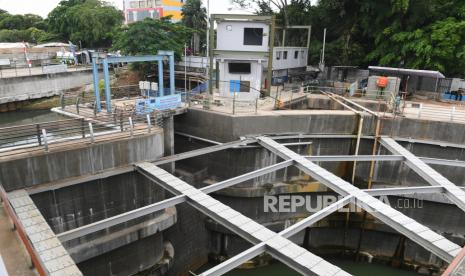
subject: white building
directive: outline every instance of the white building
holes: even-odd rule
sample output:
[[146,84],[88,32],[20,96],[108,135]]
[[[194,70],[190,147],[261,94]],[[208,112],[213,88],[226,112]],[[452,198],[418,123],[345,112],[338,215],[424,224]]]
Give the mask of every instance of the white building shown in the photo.
[[280,46],[273,48],[273,78],[283,78],[287,81],[288,76],[297,71],[304,71],[308,63],[308,48],[304,47],[284,47]]
[[217,40],[215,54],[219,72],[219,90],[221,95],[227,97],[234,96],[235,92],[237,98],[248,99],[253,99],[259,97],[263,81],[263,69],[266,64],[269,47],[269,25],[265,22],[233,19],[231,20],[219,20],[217,24]]
[[[271,17],[248,15],[211,15],[217,24],[217,32],[216,47],[214,50],[214,56],[216,61],[218,73],[218,87],[221,96],[228,97],[234,96],[244,99],[254,99],[260,96],[260,91],[265,90],[266,84],[270,83],[266,78],[266,71],[268,67],[270,28],[270,23]],[[289,76],[298,73],[305,72],[307,65],[310,30],[310,26],[289,26],[288,28],[308,29],[308,34],[307,47],[293,47],[285,46],[285,29],[281,46],[273,47],[273,81],[287,81]]]

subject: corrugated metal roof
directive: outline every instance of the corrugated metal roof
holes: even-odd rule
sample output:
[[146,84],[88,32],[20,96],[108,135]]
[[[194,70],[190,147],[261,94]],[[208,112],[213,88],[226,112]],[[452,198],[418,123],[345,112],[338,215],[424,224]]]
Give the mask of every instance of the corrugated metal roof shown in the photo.
[[371,71],[379,71],[388,73],[399,74],[418,76],[426,77],[439,78],[445,78],[445,77],[441,72],[437,71],[426,70],[410,69],[400,68],[384,67],[374,66],[370,66],[367,68]]

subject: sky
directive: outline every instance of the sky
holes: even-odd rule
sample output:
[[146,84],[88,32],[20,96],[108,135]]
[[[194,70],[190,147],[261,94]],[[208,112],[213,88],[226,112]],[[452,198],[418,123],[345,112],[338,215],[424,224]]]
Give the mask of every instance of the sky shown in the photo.
[[[37,14],[45,18],[52,9],[61,1],[59,0],[0,0],[0,8],[5,10],[12,14],[25,14],[30,13]],[[229,0],[210,0],[210,13],[219,13],[226,12],[226,8],[229,4]],[[123,4],[123,0],[104,0],[111,3],[122,10]],[[202,0],[205,2],[206,4],[206,0]]]

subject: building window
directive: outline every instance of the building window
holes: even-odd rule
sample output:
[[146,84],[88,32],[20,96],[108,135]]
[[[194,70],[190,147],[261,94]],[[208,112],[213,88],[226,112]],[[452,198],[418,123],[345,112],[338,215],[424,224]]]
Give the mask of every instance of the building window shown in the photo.
[[281,51],[277,51],[276,54],[276,60],[280,60],[281,58]]
[[294,54],[294,59],[298,59],[299,51],[295,51]]
[[250,92],[250,81],[240,81],[240,92]]
[[230,80],[230,91],[231,93],[244,92],[250,92],[250,81],[234,80]]
[[284,51],[283,54],[283,59],[286,60],[288,55],[288,51]]
[[244,45],[246,45],[261,46],[263,43],[263,28],[244,28]]
[[228,63],[228,67],[230,75],[231,74],[250,74],[251,72],[251,64],[249,63]]

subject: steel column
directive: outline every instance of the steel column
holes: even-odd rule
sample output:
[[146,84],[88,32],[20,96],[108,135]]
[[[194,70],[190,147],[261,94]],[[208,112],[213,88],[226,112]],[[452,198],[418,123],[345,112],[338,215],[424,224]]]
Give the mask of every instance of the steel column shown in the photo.
[[163,61],[161,60],[159,61],[158,62],[158,77],[159,85],[158,83],[159,91],[159,96],[164,96],[164,84],[163,65]]
[[101,103],[99,87],[99,76],[97,63],[96,61],[97,57],[93,57],[92,59],[93,77],[93,83],[95,99],[96,109],[97,113],[101,112]]
[[111,113],[112,112],[111,103],[110,81],[108,64],[108,60],[104,58],[103,63],[104,81],[105,89],[105,93],[106,109],[108,113]]
[[174,57],[174,53],[173,53],[169,55],[169,67],[170,85],[170,95],[175,95],[175,66]]

